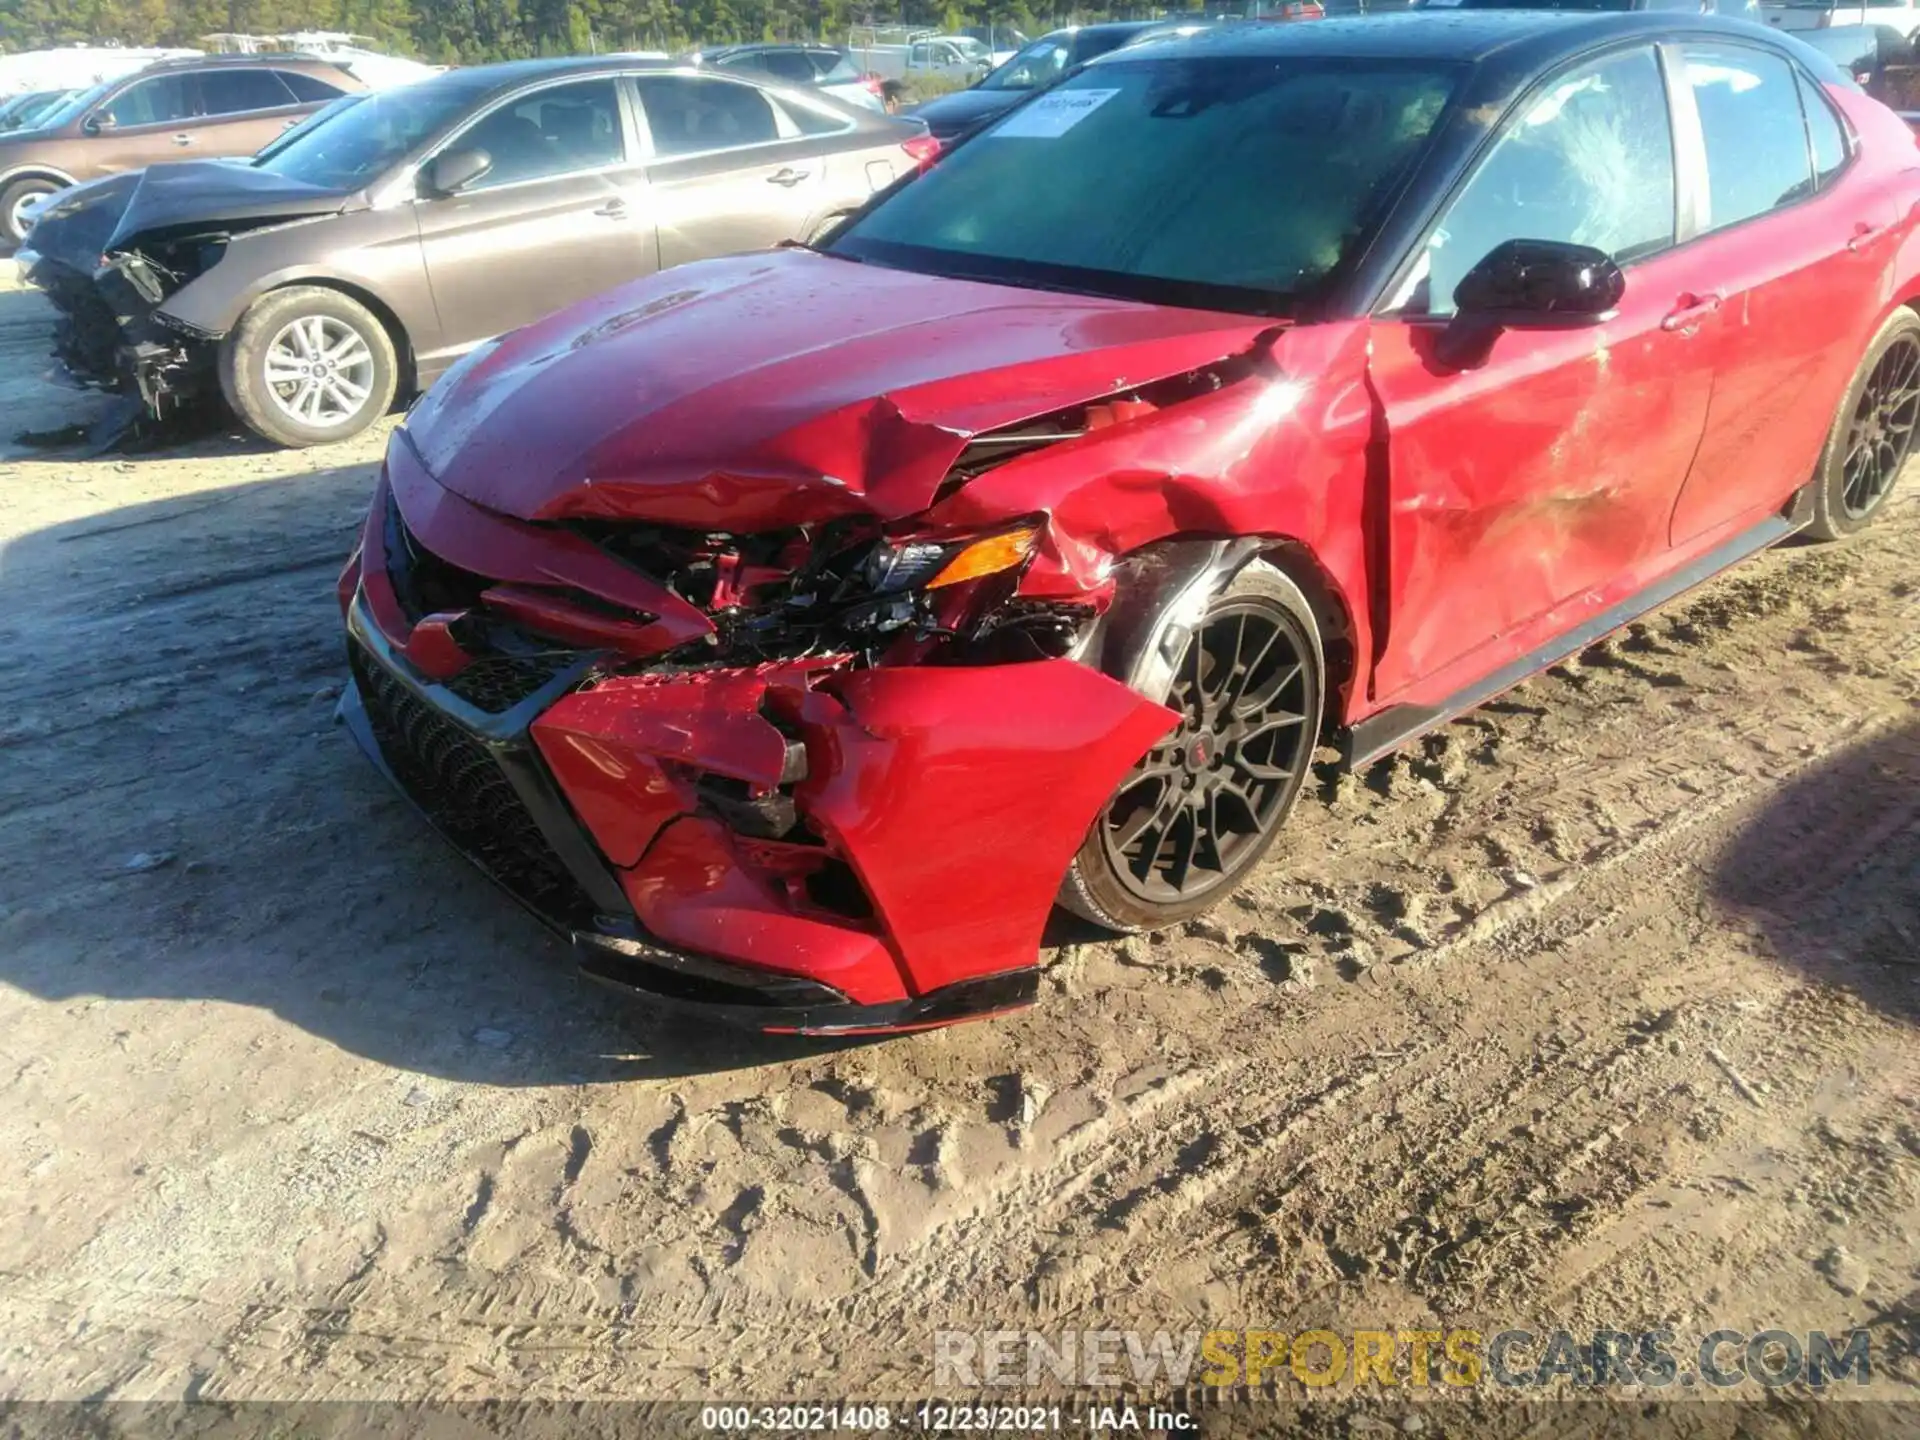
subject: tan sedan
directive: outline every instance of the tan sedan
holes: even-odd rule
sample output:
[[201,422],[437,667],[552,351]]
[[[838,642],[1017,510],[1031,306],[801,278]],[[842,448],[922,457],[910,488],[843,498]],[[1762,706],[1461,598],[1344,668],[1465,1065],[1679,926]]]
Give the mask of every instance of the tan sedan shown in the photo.
[[249,427],[286,445],[345,439],[388,410],[396,394],[423,387],[477,344],[599,292],[683,261],[810,238],[927,159],[934,145],[923,125],[850,108],[823,97],[641,59],[601,58],[517,62],[452,71],[421,83],[346,101],[248,163],[161,166],[79,189],[42,210],[28,237],[28,273],[63,309],[58,355],[80,380],[139,393],[156,414],[217,386]]

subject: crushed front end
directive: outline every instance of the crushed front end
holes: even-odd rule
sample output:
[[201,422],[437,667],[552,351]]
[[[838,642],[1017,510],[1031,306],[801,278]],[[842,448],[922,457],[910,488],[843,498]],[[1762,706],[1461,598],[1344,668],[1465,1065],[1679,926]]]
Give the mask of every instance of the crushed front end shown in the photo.
[[149,415],[162,420],[194,399],[217,392],[215,336],[203,334],[161,311],[161,305],[183,285],[217,261],[225,241],[217,237],[191,237],[169,244],[99,256],[89,269],[64,256],[37,255],[26,278],[48,296],[59,314],[54,333],[54,356],[71,379],[83,386],[138,398]]
[[540,918],[574,940],[589,974],[768,1030],[828,1034],[912,1029],[1002,1011],[1033,999],[1040,934],[1063,873],[1091,818],[1129,766],[1173,723],[1169,711],[1066,656],[1093,612],[1086,604],[1023,601],[1015,592],[1042,528],[1036,518],[965,536],[937,535],[857,516],[736,535],[666,525],[528,521],[486,509],[438,485],[404,430],[397,432],[359,545],[340,581],[353,681],[341,711],[360,744],[451,842]]

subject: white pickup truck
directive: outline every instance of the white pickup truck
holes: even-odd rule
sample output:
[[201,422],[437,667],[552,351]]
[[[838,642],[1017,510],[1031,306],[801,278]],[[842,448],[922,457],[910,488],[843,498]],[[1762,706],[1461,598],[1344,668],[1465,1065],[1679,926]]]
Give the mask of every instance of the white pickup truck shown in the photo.
[[885,80],[901,81],[922,76],[936,76],[968,84],[984,76],[991,67],[991,54],[982,42],[970,36],[917,35],[904,43],[863,43],[865,37],[857,35],[847,46],[856,66]]
[[1788,32],[1837,28],[1862,25],[1880,26],[1896,30],[1911,41],[1920,29],[1920,5],[1913,0],[1764,0],[1760,7],[1765,23]]

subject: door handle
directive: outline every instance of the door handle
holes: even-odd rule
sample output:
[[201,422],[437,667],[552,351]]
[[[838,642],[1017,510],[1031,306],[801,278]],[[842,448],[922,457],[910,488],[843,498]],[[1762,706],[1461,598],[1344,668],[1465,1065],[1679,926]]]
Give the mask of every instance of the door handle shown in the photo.
[[1889,227],[1882,225],[1874,225],[1864,222],[1858,222],[1854,227],[1853,233],[1847,244],[1848,252],[1857,254],[1866,248]]
[[808,178],[810,172],[783,167],[780,171],[767,177],[767,182],[785,187],[791,187]]
[[627,204],[623,199],[616,198],[606,202],[592,213],[597,216],[617,220],[627,218],[630,212]]
[[1717,293],[1702,295],[1689,295],[1682,297],[1682,304],[1663,319],[1661,325],[1662,331],[1690,333],[1707,317],[1717,312],[1723,302],[1723,296]]
[[172,144],[179,147],[185,147],[190,146],[194,143],[191,135],[182,133],[172,136]]

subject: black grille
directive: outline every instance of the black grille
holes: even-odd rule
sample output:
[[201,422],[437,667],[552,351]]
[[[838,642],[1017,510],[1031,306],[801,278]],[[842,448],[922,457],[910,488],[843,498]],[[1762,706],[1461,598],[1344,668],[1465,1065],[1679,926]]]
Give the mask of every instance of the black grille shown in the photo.
[[461,726],[420,699],[356,646],[349,647],[352,669],[372,729],[386,762],[402,787],[454,843],[525,904],[558,924],[576,924],[594,911],[590,899],[545,838],[487,746]]
[[119,318],[87,278],[60,266],[43,265],[34,272],[61,315],[55,329],[54,354],[76,378],[108,389],[116,388],[121,380],[118,351],[124,340]]
[[445,684],[447,689],[474,706],[491,714],[499,714],[511,709],[553,680],[580,657],[577,652],[561,651],[532,655],[497,655],[478,658]]

